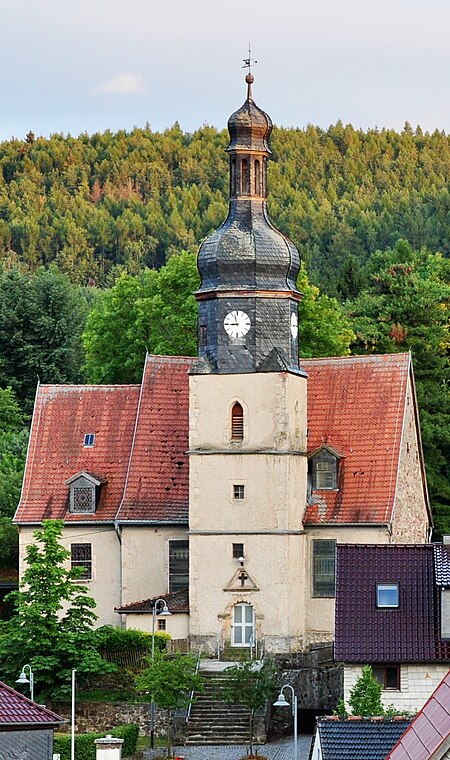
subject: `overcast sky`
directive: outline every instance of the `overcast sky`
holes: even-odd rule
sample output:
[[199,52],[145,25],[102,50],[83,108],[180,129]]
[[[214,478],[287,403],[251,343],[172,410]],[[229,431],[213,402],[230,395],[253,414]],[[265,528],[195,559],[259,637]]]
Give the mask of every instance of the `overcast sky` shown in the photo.
[[0,0],[1,43],[0,48],[0,139],[23,138],[30,129],[37,135],[59,132],[73,134],[142,126],[148,121],[153,130],[162,130],[178,121],[184,130],[192,131],[206,123],[223,128],[229,116],[245,99],[244,71],[241,67],[251,41],[255,76],[254,97],[278,125],[302,127],[310,123],[326,127],[340,119],[357,127],[390,127],[400,130],[406,120],[431,132],[436,128],[450,132],[450,0],[252,0],[106,0]]

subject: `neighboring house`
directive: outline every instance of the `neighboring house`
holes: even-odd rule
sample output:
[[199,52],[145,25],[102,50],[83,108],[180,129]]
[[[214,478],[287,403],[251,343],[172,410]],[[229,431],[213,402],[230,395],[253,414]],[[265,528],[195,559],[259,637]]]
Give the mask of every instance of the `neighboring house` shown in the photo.
[[386,760],[449,760],[450,756],[450,671],[444,678],[386,758]]
[[351,541],[365,543],[424,542],[429,538],[430,522],[411,359],[408,354],[311,359],[298,363],[298,253],[293,244],[269,223],[266,205],[266,178],[271,120],[253,101],[250,76],[246,101],[230,119],[230,211],[226,222],[203,242],[199,252],[199,358],[147,356],[140,386],[38,386],[22,493],[15,519],[19,527],[21,564],[34,529],[47,517],[65,520],[64,538],[74,566],[82,566],[101,623],[117,623],[119,610],[125,624],[151,629],[151,611],[144,601],[189,588],[189,612],[166,618],[166,631],[173,636],[189,636],[192,646],[215,651],[219,640],[239,648],[263,639],[267,650],[285,652],[334,638],[335,543]]
[[64,719],[51,711],[34,702],[0,681],[0,757],[9,760],[52,760],[53,754],[53,741],[54,729],[64,722]]
[[343,719],[333,715],[317,719],[316,730],[309,756],[309,760],[385,760],[386,756],[410,724],[410,719],[403,717],[396,717],[388,718],[380,717],[364,718],[351,716]]
[[391,705],[398,710],[416,711],[420,709],[448,671],[450,660],[450,544],[415,545],[342,545],[337,548],[337,581],[335,659],[344,663],[344,699],[348,701],[350,690],[360,675],[363,666],[369,664],[383,687],[382,700],[385,706]]

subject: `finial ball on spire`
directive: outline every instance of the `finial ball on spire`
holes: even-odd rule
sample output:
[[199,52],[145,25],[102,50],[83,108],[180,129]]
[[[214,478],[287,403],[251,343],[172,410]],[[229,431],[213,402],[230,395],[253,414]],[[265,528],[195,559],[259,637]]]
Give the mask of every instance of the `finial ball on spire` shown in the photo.
[[250,73],[248,73],[245,78],[246,83],[248,84],[252,84],[254,81],[254,76]]

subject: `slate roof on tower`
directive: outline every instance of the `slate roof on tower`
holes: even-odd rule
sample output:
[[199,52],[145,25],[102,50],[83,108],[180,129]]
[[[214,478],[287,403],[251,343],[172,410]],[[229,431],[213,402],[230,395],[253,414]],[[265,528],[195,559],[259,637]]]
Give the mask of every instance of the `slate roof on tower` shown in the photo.
[[[194,358],[148,356],[141,386],[38,386],[22,493],[15,520],[20,523],[37,523],[46,518],[63,519],[69,522],[110,522],[116,519],[126,522],[187,522],[189,494],[188,469],[188,437],[189,371]],[[308,373],[308,453],[313,452],[324,444],[340,454],[338,490],[314,491],[305,514],[305,524],[387,524],[392,519],[408,378],[411,374],[411,360],[408,354],[315,359],[302,360],[302,364]],[[72,514],[69,510],[69,479],[83,471],[102,482],[100,500],[94,514]],[[92,448],[83,445],[86,433],[96,434]]]

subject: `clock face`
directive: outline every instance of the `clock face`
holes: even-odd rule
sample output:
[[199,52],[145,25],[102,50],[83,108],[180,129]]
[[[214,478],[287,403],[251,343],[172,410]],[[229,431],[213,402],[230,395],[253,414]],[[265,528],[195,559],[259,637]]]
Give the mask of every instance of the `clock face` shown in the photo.
[[295,312],[291,313],[290,325],[291,334],[294,340],[297,337],[298,333],[298,320],[297,316]]
[[229,336],[233,338],[239,338],[245,336],[250,329],[251,324],[249,316],[244,312],[240,310],[234,310],[227,314],[224,319],[224,329]]

